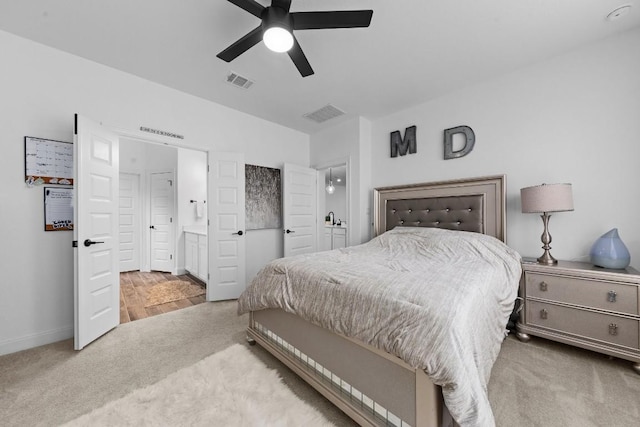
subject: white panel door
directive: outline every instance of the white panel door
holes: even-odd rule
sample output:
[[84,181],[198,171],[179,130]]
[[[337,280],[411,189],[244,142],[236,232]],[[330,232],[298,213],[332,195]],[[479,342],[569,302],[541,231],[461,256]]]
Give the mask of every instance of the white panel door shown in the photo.
[[118,136],[92,121],[77,115],[74,139],[74,240],[77,246],[74,251],[74,349],[79,350],[119,324],[119,235],[118,231],[119,199],[119,141]]
[[174,201],[173,188],[174,176],[173,172],[159,172],[150,174],[150,245],[150,269],[154,271],[172,272],[174,264],[173,257],[173,223]]
[[245,277],[245,170],[244,157],[242,153],[211,153],[209,181],[210,216],[211,220],[209,238],[209,285],[207,289],[207,299],[212,301],[238,298],[246,286]]
[[119,173],[119,224],[120,272],[140,270],[140,195],[139,191],[140,183],[139,174],[123,173]]
[[317,170],[291,164],[284,164],[283,195],[284,239],[284,257],[317,251],[317,231],[316,212],[317,198]]

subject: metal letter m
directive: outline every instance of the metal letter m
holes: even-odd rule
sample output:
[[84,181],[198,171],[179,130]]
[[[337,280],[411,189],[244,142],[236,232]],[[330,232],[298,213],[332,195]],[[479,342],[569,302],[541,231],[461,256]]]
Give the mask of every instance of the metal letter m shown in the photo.
[[407,150],[411,154],[417,153],[416,132],[416,126],[406,127],[404,138],[401,138],[400,131],[391,132],[390,137],[390,141],[391,157],[403,156],[407,154]]

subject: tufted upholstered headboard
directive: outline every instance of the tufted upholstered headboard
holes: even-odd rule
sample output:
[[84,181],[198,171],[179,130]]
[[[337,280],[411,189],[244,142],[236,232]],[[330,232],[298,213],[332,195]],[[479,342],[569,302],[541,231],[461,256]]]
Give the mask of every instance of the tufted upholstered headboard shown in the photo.
[[505,213],[506,175],[495,176],[380,188],[374,189],[374,220],[375,236],[398,226],[433,227],[485,233],[506,242],[506,217]]

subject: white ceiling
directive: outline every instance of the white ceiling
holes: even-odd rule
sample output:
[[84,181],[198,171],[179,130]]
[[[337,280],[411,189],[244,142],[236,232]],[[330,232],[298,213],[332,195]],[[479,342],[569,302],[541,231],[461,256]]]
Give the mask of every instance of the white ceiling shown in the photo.
[[[357,115],[373,119],[425,102],[442,94],[545,59],[617,33],[640,27],[640,0],[340,0],[293,0],[291,11],[373,9],[373,16],[370,28],[296,31],[296,36],[316,74],[303,79],[287,55],[270,52],[261,42],[229,64],[219,59],[215,55],[258,25],[258,19],[225,0],[1,0],[0,5],[0,29],[147,79],[310,134]],[[302,116],[331,103],[348,114],[317,125]],[[249,90],[241,89],[224,82],[230,70],[256,81]],[[633,5],[630,13],[622,19],[606,21],[607,14],[623,4]],[[270,0],[258,0],[262,5],[269,6]]]

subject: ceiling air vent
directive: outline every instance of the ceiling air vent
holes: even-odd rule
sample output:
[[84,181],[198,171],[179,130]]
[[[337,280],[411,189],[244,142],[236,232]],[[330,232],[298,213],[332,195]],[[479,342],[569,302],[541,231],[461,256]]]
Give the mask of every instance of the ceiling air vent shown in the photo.
[[229,72],[226,79],[227,83],[228,83],[240,88],[247,89],[251,87],[254,83],[253,81],[245,77],[239,75],[233,72]]
[[333,118],[340,116],[345,114],[345,112],[330,104],[329,104],[313,112],[305,114],[303,117],[309,119],[318,123],[322,123]]

